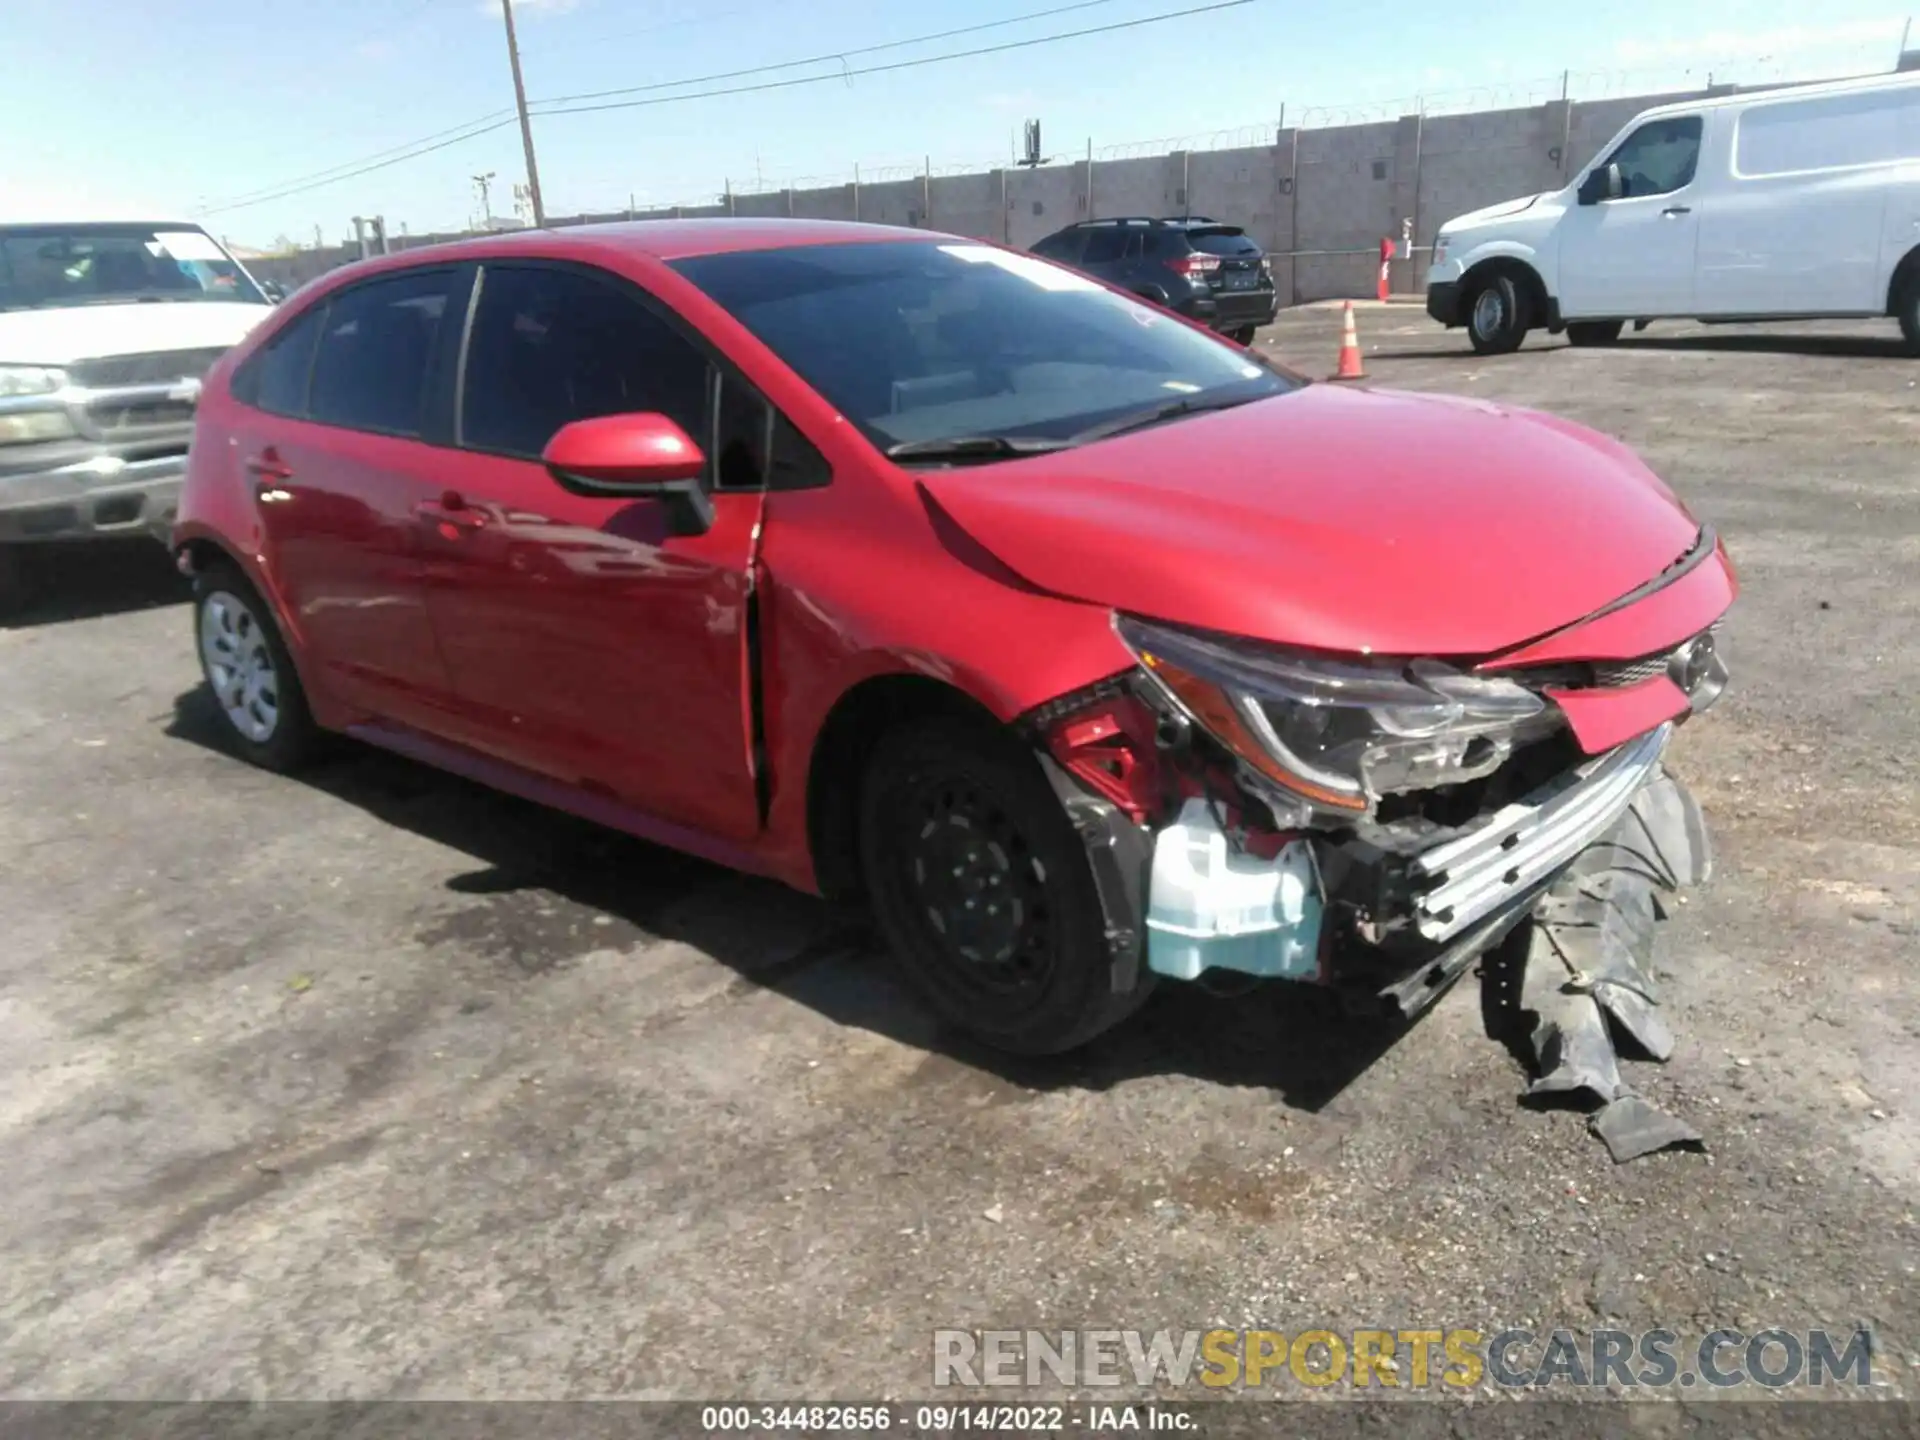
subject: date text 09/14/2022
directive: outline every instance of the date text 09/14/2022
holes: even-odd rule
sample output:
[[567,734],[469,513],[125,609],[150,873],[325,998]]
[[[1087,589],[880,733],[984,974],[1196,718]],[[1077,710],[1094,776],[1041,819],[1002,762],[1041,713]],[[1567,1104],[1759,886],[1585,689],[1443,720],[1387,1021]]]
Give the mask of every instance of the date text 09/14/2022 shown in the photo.
[[701,1413],[701,1429],[707,1433],[758,1434],[873,1434],[897,1430],[904,1434],[949,1435],[959,1433],[1028,1434],[1072,1430],[1096,1435],[1138,1432],[1189,1433],[1197,1430],[1198,1418],[1190,1412],[1152,1405],[1116,1404],[1077,1405],[980,1403],[976,1404],[864,1405],[804,1404],[705,1406]]

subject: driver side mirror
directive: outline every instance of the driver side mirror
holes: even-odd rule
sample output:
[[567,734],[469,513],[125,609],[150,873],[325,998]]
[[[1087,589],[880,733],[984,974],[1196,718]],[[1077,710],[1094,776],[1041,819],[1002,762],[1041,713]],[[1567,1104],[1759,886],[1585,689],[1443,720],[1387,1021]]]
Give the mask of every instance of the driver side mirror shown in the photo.
[[1589,172],[1583,180],[1578,193],[1578,200],[1581,205],[1592,205],[1601,201],[1619,199],[1624,193],[1624,182],[1618,163],[1609,163]]
[[572,493],[597,498],[631,499],[656,498],[664,503],[674,534],[700,535],[712,528],[715,513],[702,483],[707,461],[698,446],[673,420],[659,413],[628,413],[578,420],[563,427],[548,441],[541,458],[558,485]]

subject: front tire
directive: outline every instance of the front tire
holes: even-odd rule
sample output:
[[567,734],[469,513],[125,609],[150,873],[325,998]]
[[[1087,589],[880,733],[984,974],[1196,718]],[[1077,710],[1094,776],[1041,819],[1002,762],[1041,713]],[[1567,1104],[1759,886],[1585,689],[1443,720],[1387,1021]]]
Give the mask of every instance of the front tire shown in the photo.
[[202,570],[195,578],[196,647],[229,744],[243,758],[264,769],[283,773],[297,768],[316,752],[321,736],[313,720],[291,658],[269,608],[238,570],[228,563]]
[[1126,994],[1112,993],[1111,961],[1099,899],[1083,844],[1032,752],[990,723],[940,719],[898,730],[882,740],[865,775],[860,804],[860,850],[866,885],[878,927],[909,982],[942,1018],[997,1049],[1028,1055],[1056,1054],[1078,1047],[1126,1017],[1146,996],[1147,978]]
[[1229,338],[1243,347],[1250,346],[1254,343],[1257,327],[1250,325],[1237,328],[1230,332]]
[[1573,346],[1601,346],[1613,344],[1622,333],[1624,321],[1602,321],[1569,322],[1566,327],[1566,333],[1569,344]]
[[1530,306],[1527,295],[1510,275],[1494,275],[1476,288],[1468,301],[1468,336],[1476,354],[1486,355],[1510,353],[1520,347],[1531,324]]

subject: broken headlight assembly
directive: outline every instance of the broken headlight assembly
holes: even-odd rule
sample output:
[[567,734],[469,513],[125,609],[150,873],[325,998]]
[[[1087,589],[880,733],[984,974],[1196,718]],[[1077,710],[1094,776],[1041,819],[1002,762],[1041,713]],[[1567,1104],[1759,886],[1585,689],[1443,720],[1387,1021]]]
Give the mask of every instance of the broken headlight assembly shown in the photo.
[[1560,714],[1538,695],[1510,680],[1472,675],[1437,660],[1345,658],[1287,649],[1116,615],[1115,629],[1160,693],[1283,800],[1295,802],[1325,818],[1363,816],[1382,795],[1439,788],[1483,777],[1498,769],[1518,746],[1559,726]]

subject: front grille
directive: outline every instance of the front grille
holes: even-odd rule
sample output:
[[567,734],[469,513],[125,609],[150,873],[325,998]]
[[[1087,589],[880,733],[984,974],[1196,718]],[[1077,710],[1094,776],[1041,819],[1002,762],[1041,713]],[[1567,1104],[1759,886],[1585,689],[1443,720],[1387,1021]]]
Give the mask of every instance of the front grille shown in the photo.
[[87,418],[93,428],[104,438],[108,439],[163,427],[191,426],[195,417],[195,403],[189,399],[158,398],[133,400],[99,400],[87,406]]
[[1662,654],[1624,662],[1596,662],[1593,667],[1596,685],[1601,688],[1620,688],[1639,683],[1665,672],[1671,656]]
[[187,379],[200,379],[225,352],[224,346],[94,358],[80,361],[66,367],[75,384],[88,388],[167,383]]

